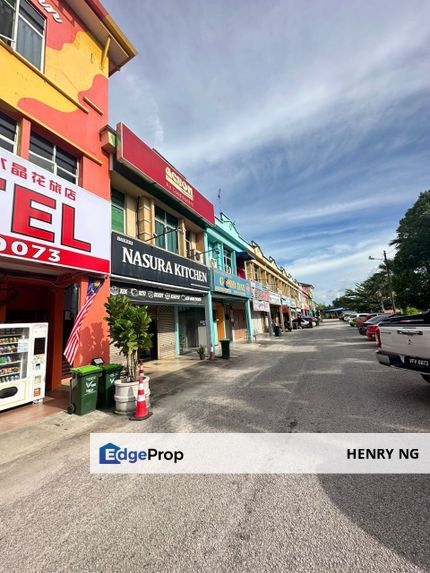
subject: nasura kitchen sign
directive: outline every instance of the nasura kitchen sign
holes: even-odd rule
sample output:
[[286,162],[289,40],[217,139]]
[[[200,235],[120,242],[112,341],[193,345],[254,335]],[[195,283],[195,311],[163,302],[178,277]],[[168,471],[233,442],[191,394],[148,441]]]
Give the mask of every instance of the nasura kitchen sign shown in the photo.
[[[110,203],[106,200],[56,175],[5,150],[0,149],[0,255],[15,259],[100,273],[109,273],[110,263],[109,249],[110,211]],[[98,216],[94,224],[94,214]]]
[[112,275],[135,278],[139,280],[149,281],[161,285],[170,285],[207,291],[209,287],[207,267],[136,239],[132,239],[121,234],[113,232],[112,236],[111,263]]

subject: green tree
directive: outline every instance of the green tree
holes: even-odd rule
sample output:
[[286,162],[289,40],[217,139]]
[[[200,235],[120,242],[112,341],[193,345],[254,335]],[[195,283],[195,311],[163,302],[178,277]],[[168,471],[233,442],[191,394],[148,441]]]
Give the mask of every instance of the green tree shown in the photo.
[[148,330],[151,319],[147,311],[147,307],[132,304],[126,296],[122,295],[120,296],[110,296],[105,306],[107,313],[106,320],[109,326],[109,332],[111,340],[111,344],[118,348],[122,355],[126,357],[127,373],[127,380],[132,381],[136,380],[137,376],[137,372],[138,356],[139,350],[148,349],[152,346],[151,335]]
[[394,275],[393,284],[398,304],[403,308],[411,305],[423,310],[430,308],[430,190],[421,193],[414,205],[409,209],[401,220],[397,229],[397,236],[391,244],[396,246],[397,250],[393,264]]
[[381,267],[378,271],[364,281],[356,284],[355,288],[351,289],[346,289],[345,294],[334,300],[332,304],[334,308],[341,307],[350,308],[360,312],[373,311],[378,311],[383,309],[391,308],[388,290],[386,273],[385,268]]

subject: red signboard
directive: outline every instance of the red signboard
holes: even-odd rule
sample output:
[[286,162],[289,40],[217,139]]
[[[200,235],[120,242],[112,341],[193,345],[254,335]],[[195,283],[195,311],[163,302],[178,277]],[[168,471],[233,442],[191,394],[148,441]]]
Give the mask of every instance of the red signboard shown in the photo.
[[137,170],[147,179],[156,183],[168,193],[184,204],[192,211],[210,223],[215,225],[214,214],[214,205],[200,193],[178,172],[165,160],[161,156],[142,141],[129,129],[124,124],[120,123],[117,128],[120,140],[120,145],[117,151],[117,157],[118,161],[125,163]]

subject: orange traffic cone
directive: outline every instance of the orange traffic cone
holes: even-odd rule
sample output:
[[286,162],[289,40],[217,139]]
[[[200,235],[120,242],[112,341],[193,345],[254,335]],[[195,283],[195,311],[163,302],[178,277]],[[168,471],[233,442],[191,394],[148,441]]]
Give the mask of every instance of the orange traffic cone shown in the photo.
[[144,394],[144,386],[143,382],[144,372],[143,364],[141,362],[139,369],[139,382],[138,391],[135,414],[128,419],[135,421],[141,421],[149,418],[153,413],[148,411]]

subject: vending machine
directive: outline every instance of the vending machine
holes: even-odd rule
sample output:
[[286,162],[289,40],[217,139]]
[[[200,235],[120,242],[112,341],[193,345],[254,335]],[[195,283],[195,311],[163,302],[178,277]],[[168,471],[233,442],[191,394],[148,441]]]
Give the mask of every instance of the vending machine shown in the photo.
[[0,324],[0,412],[9,408],[28,403],[42,401],[45,395],[45,387],[47,356],[48,323],[27,323],[25,324]]

